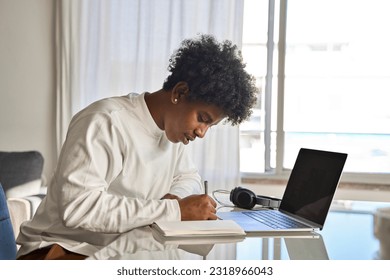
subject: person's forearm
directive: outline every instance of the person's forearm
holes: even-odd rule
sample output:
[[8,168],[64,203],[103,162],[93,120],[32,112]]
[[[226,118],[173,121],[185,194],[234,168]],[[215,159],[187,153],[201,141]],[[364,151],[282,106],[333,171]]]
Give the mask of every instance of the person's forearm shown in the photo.
[[159,220],[181,220],[180,209],[177,200],[144,200],[113,195],[103,192],[95,191],[97,192],[90,192],[80,195],[69,203],[62,206],[62,217],[64,225],[71,228],[82,228],[93,232],[120,233],[139,227],[148,225]]

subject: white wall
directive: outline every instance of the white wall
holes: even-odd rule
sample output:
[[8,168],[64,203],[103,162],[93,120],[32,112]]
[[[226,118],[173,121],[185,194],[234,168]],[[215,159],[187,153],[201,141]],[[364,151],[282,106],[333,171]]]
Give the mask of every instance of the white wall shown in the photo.
[[54,30],[54,0],[0,0],[0,136],[0,150],[7,151],[39,150],[45,158],[44,174],[48,180],[52,173],[56,161],[55,150],[55,103]]

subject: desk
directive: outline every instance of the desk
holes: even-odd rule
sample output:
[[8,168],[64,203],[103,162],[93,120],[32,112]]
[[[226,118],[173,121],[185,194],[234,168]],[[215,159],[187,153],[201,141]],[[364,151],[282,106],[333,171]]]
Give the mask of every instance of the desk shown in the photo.
[[358,202],[350,202],[336,201],[329,213],[323,230],[314,235],[302,237],[292,236],[288,237],[274,236],[251,235],[239,240],[231,240],[227,239],[208,242],[198,242],[194,241],[188,242],[165,242],[158,240],[149,227],[135,229],[118,237],[115,241],[91,255],[88,259],[105,259],[170,260],[200,260],[204,259],[215,260],[265,260],[314,259],[349,260],[367,260],[380,259],[379,242],[375,237],[373,231],[373,212],[380,207],[388,207],[389,204]]

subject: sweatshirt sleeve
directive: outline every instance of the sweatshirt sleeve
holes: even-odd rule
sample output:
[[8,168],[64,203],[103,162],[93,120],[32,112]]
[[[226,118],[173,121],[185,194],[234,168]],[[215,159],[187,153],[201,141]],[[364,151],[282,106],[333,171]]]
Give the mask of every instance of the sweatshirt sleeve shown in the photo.
[[177,200],[142,199],[113,194],[107,191],[111,182],[122,172],[124,142],[120,132],[112,123],[110,115],[105,114],[94,114],[80,117],[72,121],[69,128],[67,137],[60,155],[59,165],[54,176],[57,196],[60,212],[60,216],[64,225],[71,228],[80,228],[95,232],[116,233],[124,232],[137,227],[148,225],[155,221],[162,220],[180,220],[180,209]]
[[176,195],[181,198],[194,194],[199,194],[203,193],[202,188],[201,178],[196,167],[191,158],[185,146],[180,144],[180,149],[173,180],[170,193]]

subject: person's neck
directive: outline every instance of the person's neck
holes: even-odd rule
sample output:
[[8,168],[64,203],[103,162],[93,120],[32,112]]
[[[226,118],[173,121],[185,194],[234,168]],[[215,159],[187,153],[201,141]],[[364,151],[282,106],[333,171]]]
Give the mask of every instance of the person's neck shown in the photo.
[[167,100],[169,101],[169,96],[168,92],[167,92],[162,89],[159,89],[161,90],[151,93],[146,93],[145,96],[145,101],[151,115],[158,127],[162,130],[164,130],[164,116],[166,109],[168,105]]

